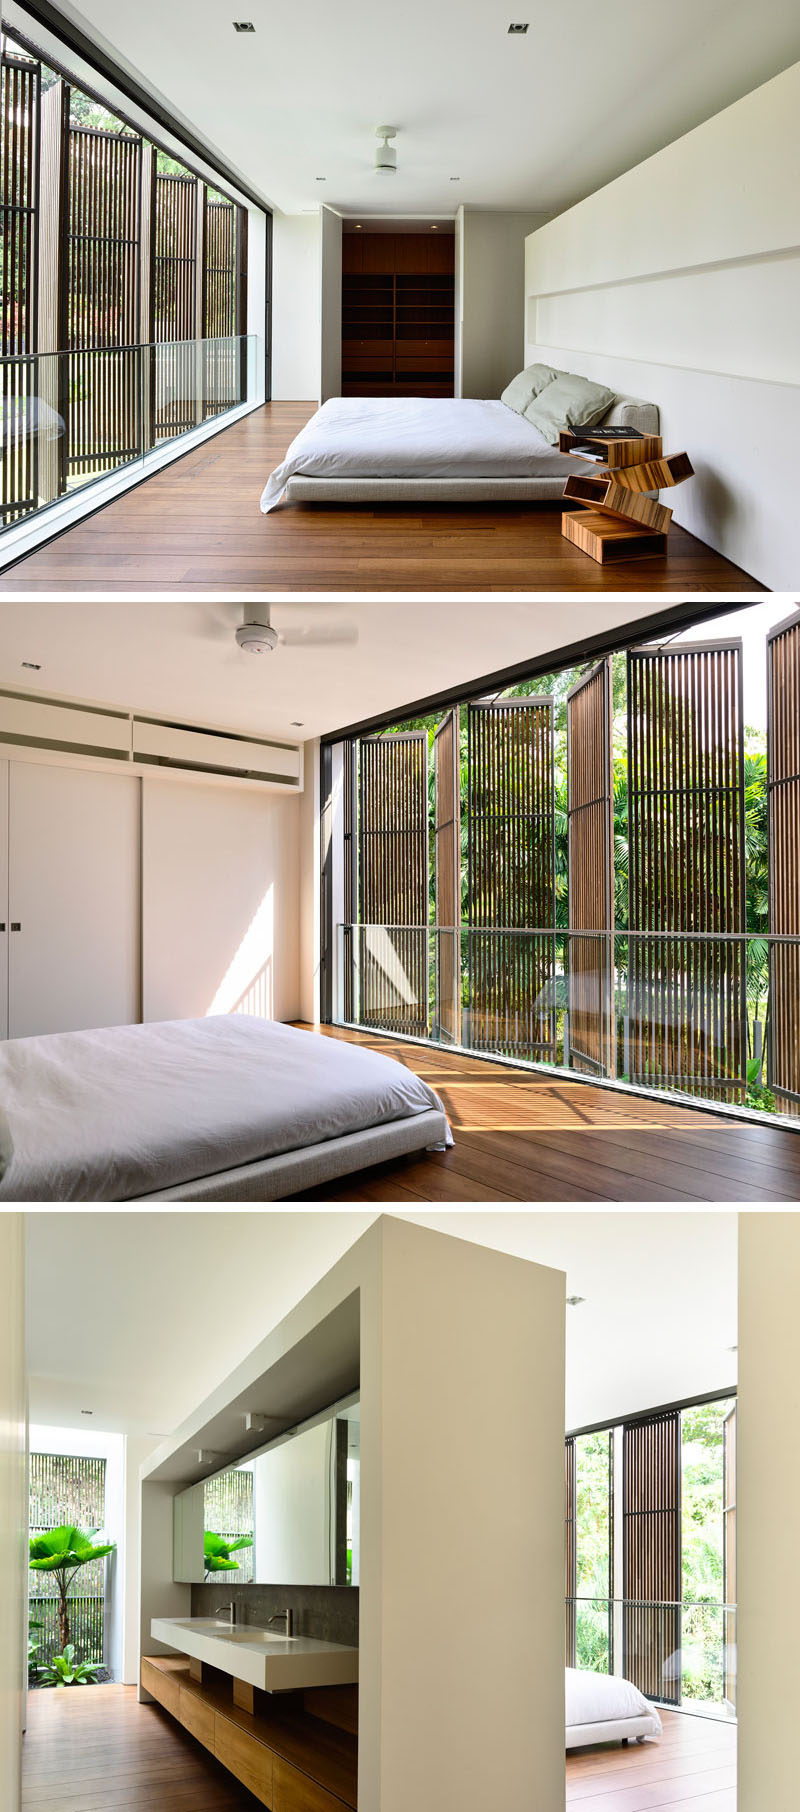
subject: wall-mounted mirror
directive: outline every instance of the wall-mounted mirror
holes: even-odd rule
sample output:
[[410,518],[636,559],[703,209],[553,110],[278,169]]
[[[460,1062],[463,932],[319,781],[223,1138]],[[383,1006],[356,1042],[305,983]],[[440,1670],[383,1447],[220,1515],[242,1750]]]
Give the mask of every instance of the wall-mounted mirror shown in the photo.
[[360,1407],[357,1399],[337,1406],[328,1415],[317,1417],[231,1467],[175,1496],[173,1578],[186,1583],[317,1585],[359,1585],[360,1474]]

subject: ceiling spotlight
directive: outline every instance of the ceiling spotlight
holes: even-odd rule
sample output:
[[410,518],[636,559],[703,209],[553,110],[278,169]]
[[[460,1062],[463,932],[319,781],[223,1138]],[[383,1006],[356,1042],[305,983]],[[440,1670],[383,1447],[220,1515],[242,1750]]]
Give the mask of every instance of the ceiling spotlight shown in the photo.
[[233,20],[233,28],[236,33],[243,34],[255,34],[255,24],[251,21],[241,21]]
[[566,1298],[567,1306],[573,1307],[578,1306],[584,1303],[586,1299],[578,1295],[573,1295]]
[[508,27],[508,35],[523,35],[528,32],[529,26],[528,22],[510,23]]
[[397,151],[388,141],[396,136],[399,129],[393,126],[383,126],[376,129],[376,136],[383,141],[375,153],[375,167],[377,171],[384,173],[395,173],[397,166]]

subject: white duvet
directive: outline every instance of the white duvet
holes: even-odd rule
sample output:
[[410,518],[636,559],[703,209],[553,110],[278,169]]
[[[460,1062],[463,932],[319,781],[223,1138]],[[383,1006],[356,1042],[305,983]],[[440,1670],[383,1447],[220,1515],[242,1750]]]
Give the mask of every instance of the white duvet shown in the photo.
[[271,474],[260,500],[263,513],[273,510],[292,476],[336,478],[523,477],[567,476],[577,468],[574,457],[560,454],[519,414],[497,399],[413,398],[333,398],[324,403],[292,442],[283,461]]
[[662,1729],[661,1721],[655,1707],[631,1682],[623,1678],[586,1670],[566,1668],[566,1722],[568,1747],[570,1728],[590,1724],[599,1724],[635,1718],[650,1718],[652,1735],[659,1735]]
[[311,1144],[443,1107],[435,1091],[399,1062],[356,1045],[247,1016],[224,1016],[27,1038],[0,1044],[0,1099],[10,1132],[12,1155],[0,1185],[0,1201],[112,1201],[128,1199]]

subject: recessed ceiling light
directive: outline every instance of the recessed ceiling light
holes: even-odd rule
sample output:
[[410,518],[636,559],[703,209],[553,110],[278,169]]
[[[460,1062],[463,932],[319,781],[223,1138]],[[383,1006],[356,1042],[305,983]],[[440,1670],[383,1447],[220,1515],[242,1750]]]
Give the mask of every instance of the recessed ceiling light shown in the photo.
[[37,671],[41,671],[41,665],[42,664],[30,661],[23,661],[21,664],[22,668],[29,670]]
[[355,230],[359,230],[357,231],[363,230],[363,227],[361,223],[356,223],[355,228]]
[[437,223],[431,223],[431,225],[430,230],[434,231],[438,230],[438,227]]
[[567,1305],[571,1307],[579,1306],[584,1303],[586,1299],[578,1295],[574,1295],[566,1298]]
[[318,182],[326,182],[326,176],[316,176],[315,180]]
[[304,727],[304,720],[291,720],[291,727]]
[[84,1416],[89,1416],[89,1417],[93,1415],[93,1410],[89,1409],[81,1409],[80,1413]]
[[454,183],[460,182],[460,176],[451,176],[449,180]]
[[734,1353],[734,1354],[738,1353],[738,1345],[733,1345],[727,1349],[730,1353]]
[[255,27],[253,21],[241,21],[233,20],[233,29],[238,33],[251,34],[255,34]]
[[529,22],[515,23],[511,22],[508,27],[508,34],[513,35],[522,35],[528,32],[529,26]]

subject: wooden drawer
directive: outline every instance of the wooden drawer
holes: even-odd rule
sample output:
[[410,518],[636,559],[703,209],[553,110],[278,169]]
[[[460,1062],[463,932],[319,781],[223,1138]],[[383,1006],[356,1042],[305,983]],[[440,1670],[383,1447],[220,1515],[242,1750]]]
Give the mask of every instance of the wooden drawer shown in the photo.
[[178,1716],[180,1721],[188,1731],[208,1749],[214,1751],[214,1733],[215,1715],[212,1707],[206,1704],[183,1685],[180,1690],[180,1698]]
[[180,1682],[177,1678],[158,1669],[147,1659],[143,1658],[141,1662],[141,1684],[161,1705],[175,1717],[179,1716]]
[[218,1713],[215,1720],[214,1750],[217,1759],[265,1806],[273,1807],[273,1756],[271,1750],[248,1733]]
[[310,1778],[277,1756],[274,1760],[273,1785],[273,1812],[343,1812],[344,1802],[329,1793]]

